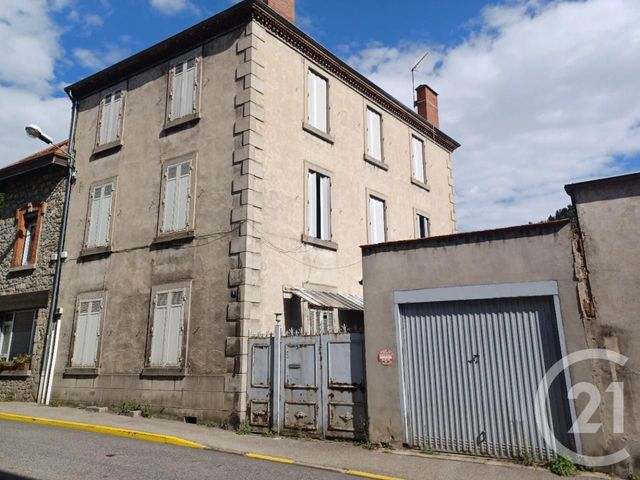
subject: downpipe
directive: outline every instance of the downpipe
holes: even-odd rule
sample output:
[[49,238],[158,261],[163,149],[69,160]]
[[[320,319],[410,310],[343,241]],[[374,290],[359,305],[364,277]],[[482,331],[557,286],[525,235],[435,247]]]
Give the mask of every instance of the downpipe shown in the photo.
[[63,208],[63,213],[58,245],[57,258],[55,266],[51,300],[45,336],[45,349],[43,355],[43,362],[40,375],[37,402],[48,406],[51,396],[62,318],[57,312],[58,308],[62,266],[64,260],[62,256],[64,249],[69,210],[69,205],[72,185],[75,177],[74,141],[77,119],[77,103],[71,92],[66,91],[72,103],[71,120],[67,150],[68,163],[65,194]]

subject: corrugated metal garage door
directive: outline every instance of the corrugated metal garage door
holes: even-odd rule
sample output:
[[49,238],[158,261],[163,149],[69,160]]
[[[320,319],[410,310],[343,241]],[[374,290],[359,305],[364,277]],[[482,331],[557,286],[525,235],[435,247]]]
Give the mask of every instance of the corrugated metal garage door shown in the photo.
[[[551,458],[553,454],[537,431],[534,413],[534,399],[538,384],[548,368],[560,358],[558,337],[552,296],[520,298],[424,303],[400,305],[400,330],[404,412],[405,418],[405,441],[411,446],[429,450],[513,458],[526,457],[541,459]],[[554,411],[547,414],[558,424],[566,424],[566,408],[561,396],[555,394]],[[555,390],[564,388],[562,383]]]

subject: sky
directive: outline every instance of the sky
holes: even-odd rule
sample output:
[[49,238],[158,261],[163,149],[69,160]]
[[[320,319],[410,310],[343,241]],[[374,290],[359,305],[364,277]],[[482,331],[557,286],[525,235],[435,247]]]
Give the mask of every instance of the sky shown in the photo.
[[[464,231],[541,221],[570,202],[562,187],[567,183],[640,170],[640,0],[404,0],[390,1],[339,0],[297,0],[297,25],[398,99],[410,105],[412,94],[410,68],[426,52],[430,52],[417,73],[417,81],[431,85],[439,94],[441,129],[463,145],[453,155],[459,230]],[[67,137],[71,105],[63,91],[63,87],[117,62],[232,5],[235,0],[0,0],[0,36],[3,40],[0,73],[0,167],[36,151],[41,147],[24,135],[24,125],[36,122],[57,141]]]

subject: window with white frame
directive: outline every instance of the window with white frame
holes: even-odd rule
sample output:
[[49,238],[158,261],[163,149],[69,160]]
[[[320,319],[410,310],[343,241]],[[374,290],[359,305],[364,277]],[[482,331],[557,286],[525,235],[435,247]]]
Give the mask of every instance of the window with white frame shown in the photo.
[[74,367],[95,367],[97,363],[98,346],[99,342],[103,302],[101,298],[96,298],[92,299],[86,299],[78,301],[78,306],[74,336],[72,357],[71,364]]
[[328,80],[309,68],[308,73],[308,80],[307,93],[308,97],[307,112],[307,123],[311,126],[325,133],[329,133],[328,110]]
[[0,359],[7,361],[21,355],[31,355],[32,351],[34,328],[36,312],[31,310],[0,314]]
[[308,170],[308,236],[328,241],[331,241],[331,179],[327,176],[311,170]]
[[418,138],[412,135],[412,177],[419,182],[426,183],[425,169],[424,152],[424,142]]
[[175,120],[198,112],[199,93],[198,70],[200,61],[200,57],[191,57],[191,58],[174,63],[170,69],[168,119],[170,121]]
[[374,244],[384,242],[386,239],[386,216],[385,207],[386,209],[385,201],[374,196],[369,196],[369,243]]
[[161,367],[180,366],[182,362],[182,349],[183,327],[186,297],[185,288],[165,291],[159,291],[155,293],[151,336],[151,347],[149,359],[149,365],[153,367]]
[[368,107],[366,112],[367,118],[367,149],[366,154],[375,160],[382,161],[382,118],[380,114]]
[[416,232],[417,238],[425,238],[430,236],[430,231],[429,218],[421,214],[417,213],[416,216]]
[[101,109],[99,118],[97,142],[97,146],[105,145],[119,140],[121,135],[124,99],[124,90],[120,89],[109,93],[104,96],[101,103]]
[[24,234],[22,256],[21,261],[21,265],[25,266],[31,263],[30,259],[33,258],[33,250],[37,248],[36,233],[38,213],[31,213],[24,216]]
[[87,237],[85,247],[92,248],[104,246],[108,246],[110,242],[110,228],[112,215],[113,199],[115,188],[114,181],[111,181],[95,186],[91,189],[88,222]]
[[177,163],[173,163],[165,166],[163,175],[164,187],[163,209],[162,216],[161,233],[169,233],[186,230],[190,227],[190,211],[192,178],[192,164],[191,159]]

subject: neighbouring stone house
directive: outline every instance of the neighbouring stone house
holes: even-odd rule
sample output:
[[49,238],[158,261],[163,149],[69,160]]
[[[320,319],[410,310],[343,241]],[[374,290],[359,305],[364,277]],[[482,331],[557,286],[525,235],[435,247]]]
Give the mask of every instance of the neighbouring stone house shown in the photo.
[[[451,154],[459,145],[439,129],[436,93],[424,85],[418,88],[418,112],[402,104],[340,60],[294,25],[294,1],[245,0],[189,29],[68,87],[77,103],[77,128],[74,140],[78,177],[72,192],[61,301],[64,311],[53,397],[65,401],[107,406],[135,400],[167,415],[216,419],[241,418],[246,410],[247,337],[250,331],[272,331],[275,313],[285,313],[285,324],[311,331],[343,322],[362,323],[360,244],[455,232],[456,227]],[[360,299],[351,311],[341,311],[340,296]]]
[[[44,150],[0,169],[0,275],[0,389],[0,399],[12,399],[24,401],[34,401],[37,395],[43,350],[50,304],[55,263],[53,259],[57,251],[60,239],[66,181],[66,142]],[[21,357],[26,360],[26,364],[18,366]]]
[[[640,389],[640,321],[640,245],[638,241],[640,212],[640,173],[566,185],[578,216],[572,222],[566,220],[374,245],[363,247],[363,261],[370,440],[432,450],[515,458],[531,457],[543,459],[553,455],[553,448],[543,437],[535,417],[536,390],[544,374],[563,356],[588,349],[603,349],[629,357],[625,364],[593,359],[579,360],[549,384],[548,420],[559,442],[580,453],[596,458],[622,451],[622,461],[608,467],[623,479],[640,474],[640,419],[637,400]],[[395,361],[389,365],[380,362],[380,351],[392,351]],[[586,416],[573,432],[571,428],[584,412]]]

